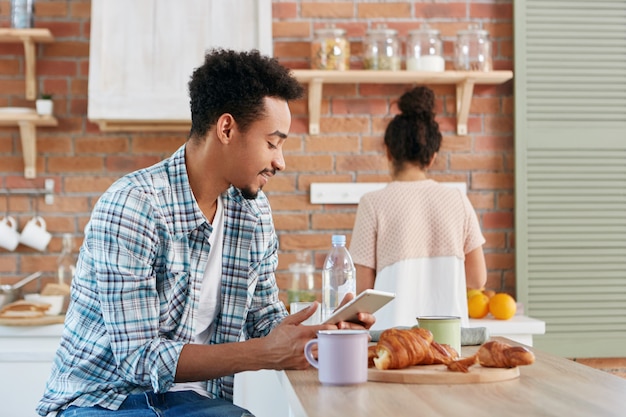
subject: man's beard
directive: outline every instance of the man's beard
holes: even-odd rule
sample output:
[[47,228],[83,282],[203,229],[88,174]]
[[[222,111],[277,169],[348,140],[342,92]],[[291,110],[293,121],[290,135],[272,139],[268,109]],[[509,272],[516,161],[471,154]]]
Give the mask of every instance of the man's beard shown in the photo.
[[249,188],[240,189],[241,192],[243,197],[248,200],[253,200],[257,198],[260,188],[256,190],[252,190],[252,189],[248,187]]
[[[260,190],[264,187],[260,186],[257,190],[253,190],[249,187],[240,189],[242,195],[245,199],[252,200],[256,199]],[[259,173],[261,175],[267,172],[272,174],[273,177],[276,173],[276,170],[264,170]]]

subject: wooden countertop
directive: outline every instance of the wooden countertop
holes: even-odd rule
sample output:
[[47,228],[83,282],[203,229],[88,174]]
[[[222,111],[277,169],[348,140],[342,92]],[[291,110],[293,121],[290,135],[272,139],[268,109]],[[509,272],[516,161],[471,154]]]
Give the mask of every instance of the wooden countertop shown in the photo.
[[[485,417],[496,416],[519,417],[536,416],[584,416],[623,417],[626,409],[626,380],[598,370],[531,348],[537,357],[533,365],[521,367],[519,379],[500,382],[454,385],[399,384],[370,382],[358,386],[336,387],[321,386],[317,378],[317,370],[279,372],[279,380],[288,397],[292,415],[296,417],[393,416],[408,416],[423,415],[431,417],[444,416],[478,416]],[[463,347],[463,356],[470,356],[478,347]],[[511,344],[515,343],[503,338],[494,338]]]

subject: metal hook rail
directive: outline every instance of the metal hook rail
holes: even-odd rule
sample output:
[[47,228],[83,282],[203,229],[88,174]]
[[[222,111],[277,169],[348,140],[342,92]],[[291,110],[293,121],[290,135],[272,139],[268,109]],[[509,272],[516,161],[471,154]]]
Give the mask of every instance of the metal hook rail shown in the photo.
[[54,189],[55,183],[54,179],[46,179],[44,182],[44,189],[0,189],[0,195],[6,195],[7,197],[13,195],[31,195],[35,196],[44,195],[44,200],[46,204],[50,205],[54,203]]

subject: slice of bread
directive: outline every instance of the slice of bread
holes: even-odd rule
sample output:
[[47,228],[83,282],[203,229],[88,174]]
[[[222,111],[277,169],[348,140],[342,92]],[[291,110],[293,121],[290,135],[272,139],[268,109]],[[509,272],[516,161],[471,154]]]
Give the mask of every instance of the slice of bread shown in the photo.
[[31,302],[23,300],[19,300],[4,306],[0,311],[0,318],[25,318],[42,317],[51,306],[49,303]]
[[0,313],[0,318],[10,318],[14,319],[33,318],[37,318],[42,317],[46,314],[41,311],[29,311],[31,310],[15,311],[10,310]]

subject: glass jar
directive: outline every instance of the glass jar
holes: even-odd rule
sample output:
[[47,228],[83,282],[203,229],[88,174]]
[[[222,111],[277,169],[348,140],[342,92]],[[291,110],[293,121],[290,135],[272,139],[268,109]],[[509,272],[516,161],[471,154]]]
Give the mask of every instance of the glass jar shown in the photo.
[[486,30],[482,30],[476,25],[469,25],[468,30],[458,31],[455,46],[455,69],[463,71],[492,71],[492,46],[489,34]]
[[62,239],[62,250],[61,254],[57,260],[58,270],[58,282],[61,284],[70,284],[74,276],[76,261],[72,253],[73,247],[73,238],[71,234],[65,232]]
[[14,28],[31,28],[34,26],[33,23],[34,9],[33,11],[33,0],[11,0],[11,26]]
[[364,68],[370,70],[401,70],[400,44],[398,39],[396,30],[379,26],[377,29],[371,29],[367,32],[364,44]]
[[315,301],[317,297],[317,293],[314,286],[314,265],[299,262],[289,265],[289,270],[292,274],[291,279],[291,283],[287,291],[288,295],[288,304],[299,302],[310,302]]
[[422,25],[421,29],[414,30],[409,32],[407,47],[407,70],[414,71],[427,71],[440,72],[445,71],[445,61],[443,57],[443,53],[442,42],[439,30],[431,29],[426,25]]
[[346,31],[342,29],[331,27],[315,30],[315,36],[311,46],[311,69],[334,70],[345,70],[349,69],[350,53],[350,46],[346,36]]

